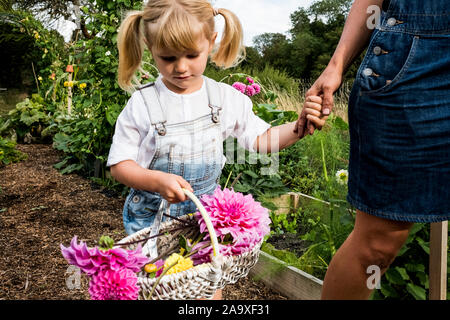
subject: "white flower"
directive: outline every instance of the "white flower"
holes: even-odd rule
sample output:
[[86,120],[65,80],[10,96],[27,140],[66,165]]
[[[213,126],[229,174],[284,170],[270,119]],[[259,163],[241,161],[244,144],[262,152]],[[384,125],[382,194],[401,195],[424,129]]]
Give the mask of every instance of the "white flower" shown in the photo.
[[106,53],[105,51],[105,56],[110,56],[111,54],[110,50],[109,52],[108,50]]
[[343,169],[336,172],[336,178],[339,184],[343,185],[347,184],[348,180],[348,171],[344,169]]

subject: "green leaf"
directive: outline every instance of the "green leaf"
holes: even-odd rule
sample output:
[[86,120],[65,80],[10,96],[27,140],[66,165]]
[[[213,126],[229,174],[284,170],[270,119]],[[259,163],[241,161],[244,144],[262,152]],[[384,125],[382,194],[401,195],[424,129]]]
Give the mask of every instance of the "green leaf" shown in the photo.
[[416,276],[419,279],[421,286],[425,288],[425,289],[429,289],[429,279],[428,274],[424,273],[418,272],[417,271]]
[[405,264],[406,271],[413,272],[424,273],[425,271],[425,266],[422,264],[413,263],[409,263]]
[[99,247],[100,249],[105,251],[113,248],[114,244],[114,240],[111,237],[103,235],[103,236],[100,237],[99,243]]
[[83,169],[83,164],[71,164],[59,172],[62,174],[72,173],[72,172],[80,170],[82,167]]
[[184,249],[187,253],[188,252],[190,251],[187,244],[188,242],[186,238],[185,239],[184,235],[180,235],[179,242],[179,244],[180,248]]
[[399,273],[403,280],[410,280],[410,278],[408,274],[407,273],[406,269],[399,267],[395,267],[395,270]]
[[382,294],[386,297],[391,298],[398,298],[398,294],[394,288],[389,284],[385,283],[383,283],[380,290]]
[[341,118],[342,117],[336,116],[333,123],[334,127],[339,128],[337,129],[343,130],[345,131],[349,129],[349,125]]
[[254,172],[250,170],[245,170],[244,173],[254,178],[258,178],[259,177],[258,174],[257,174]]
[[274,211],[278,210],[278,206],[273,203],[274,202],[266,201],[261,201],[261,205],[269,210]]
[[249,185],[243,185],[238,183],[234,186],[234,190],[238,192],[245,193],[252,189],[253,188]]
[[53,166],[56,169],[60,169],[66,165],[68,160],[66,159],[62,160],[64,161],[59,162]]
[[399,272],[399,271],[394,268],[395,269],[388,269],[385,275],[386,275],[386,278],[390,283],[398,285],[404,285],[405,283],[405,282],[402,276]]
[[426,290],[423,288],[413,284],[414,283],[408,283],[406,287],[406,290],[417,300],[426,300]]
[[106,110],[106,118],[108,122],[111,126],[114,126],[119,114],[120,114],[120,110],[118,106],[116,105],[114,105]]
[[416,237],[416,240],[423,250],[429,255],[430,253],[429,242],[424,241],[424,240],[419,237]]
[[409,237],[410,236],[415,234],[424,228],[426,226],[422,223],[417,223],[415,224],[414,224],[409,233]]

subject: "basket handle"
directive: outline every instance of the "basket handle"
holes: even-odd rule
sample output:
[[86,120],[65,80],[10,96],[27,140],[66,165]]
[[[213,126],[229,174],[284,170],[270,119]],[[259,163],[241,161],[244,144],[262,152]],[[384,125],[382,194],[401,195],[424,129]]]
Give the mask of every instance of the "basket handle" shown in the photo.
[[197,197],[193,193],[188,190],[184,188],[182,188],[183,192],[192,200],[199,210],[205,222],[210,236],[212,248],[213,248],[213,256],[215,257],[220,256],[219,246],[218,243],[217,236],[209,216],[206,210]]

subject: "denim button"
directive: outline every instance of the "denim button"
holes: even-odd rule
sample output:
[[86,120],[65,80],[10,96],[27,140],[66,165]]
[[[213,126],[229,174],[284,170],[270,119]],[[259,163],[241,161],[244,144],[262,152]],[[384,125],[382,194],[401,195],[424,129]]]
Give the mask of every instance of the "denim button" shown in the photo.
[[140,197],[137,195],[135,195],[132,199],[133,203],[138,203],[140,201]]
[[392,26],[396,25],[397,21],[395,18],[392,17],[387,20],[387,24],[388,26]]
[[377,46],[373,49],[374,54],[378,56],[379,55],[383,52],[382,51],[381,47]]
[[371,76],[373,74],[373,70],[369,68],[365,68],[363,71],[364,76]]

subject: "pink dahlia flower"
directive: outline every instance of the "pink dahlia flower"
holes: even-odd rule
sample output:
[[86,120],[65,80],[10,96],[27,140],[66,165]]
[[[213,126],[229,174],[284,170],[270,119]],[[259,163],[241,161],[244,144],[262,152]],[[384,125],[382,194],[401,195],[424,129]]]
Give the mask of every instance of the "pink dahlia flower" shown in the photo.
[[[219,245],[219,249],[223,256],[232,255],[237,255],[251,250],[255,245],[261,241],[265,235],[269,233],[270,218],[267,209],[263,207],[260,203],[254,200],[251,194],[247,195],[228,189],[221,190],[218,186],[212,195],[202,195],[201,201],[210,217],[218,238],[223,242],[227,235],[231,235],[232,239],[232,243]],[[210,261],[210,255],[212,248],[208,247],[191,256],[196,264]],[[196,217],[198,220],[200,228],[200,232],[207,232],[207,227],[200,213],[196,212]],[[196,244],[193,250],[202,246],[205,242]],[[209,240],[209,234],[204,238]]]
[[131,269],[125,268],[120,268],[116,270],[107,269],[99,271],[98,273],[93,276],[89,286],[89,292],[92,300],[135,300],[138,298],[139,288],[137,284],[137,276]]
[[236,83],[233,83],[232,87],[243,93],[245,93],[246,89],[246,85],[244,83],[238,82],[234,82]]
[[159,269],[156,272],[155,276],[158,277],[159,277],[162,272],[163,272],[163,268],[162,268],[164,265],[165,261],[162,259],[157,260],[154,264],[155,264],[155,266]]
[[68,263],[79,267],[81,271],[89,275],[93,275],[101,270],[110,269],[117,270],[123,267],[130,269],[134,272],[138,272],[149,260],[146,256],[142,254],[142,249],[140,244],[135,251],[128,250],[121,248],[115,248],[104,251],[97,248],[88,248],[84,242],[77,243],[77,236],[74,236],[69,247],[65,247],[61,244],[61,248],[62,254]]
[[255,84],[250,85],[254,88],[255,92],[255,94],[259,94],[261,90],[261,88],[259,84],[253,83]]
[[245,94],[251,97],[252,95],[253,97],[256,93],[256,92],[255,88],[251,85],[250,85],[246,87]]
[[246,79],[249,84],[253,84],[254,83],[254,79],[250,77],[247,77]]

